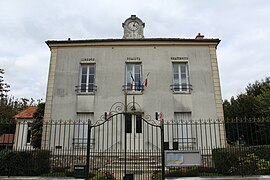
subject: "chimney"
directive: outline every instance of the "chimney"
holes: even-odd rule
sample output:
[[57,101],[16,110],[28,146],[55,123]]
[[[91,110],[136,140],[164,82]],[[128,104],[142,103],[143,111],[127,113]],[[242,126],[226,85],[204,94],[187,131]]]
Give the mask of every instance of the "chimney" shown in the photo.
[[205,36],[200,33],[199,32],[195,38],[196,39],[203,39],[204,37]]

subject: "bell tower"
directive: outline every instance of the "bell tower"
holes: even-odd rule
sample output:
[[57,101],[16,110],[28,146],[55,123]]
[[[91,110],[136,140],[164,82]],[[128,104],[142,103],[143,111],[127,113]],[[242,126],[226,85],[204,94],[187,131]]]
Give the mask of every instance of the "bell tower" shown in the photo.
[[127,19],[126,19],[124,23],[122,23],[122,28],[123,26],[124,32],[123,39],[139,39],[144,38],[143,29],[144,31],[145,23],[139,18],[135,16],[137,15],[130,15],[132,16]]

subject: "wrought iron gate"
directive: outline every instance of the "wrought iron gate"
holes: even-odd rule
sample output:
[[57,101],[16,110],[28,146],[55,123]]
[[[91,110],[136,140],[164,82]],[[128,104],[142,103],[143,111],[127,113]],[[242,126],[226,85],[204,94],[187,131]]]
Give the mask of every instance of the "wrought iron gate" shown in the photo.
[[[151,179],[153,173],[162,172],[163,156],[163,127],[158,120],[151,120],[151,116],[145,115],[141,112],[121,112],[120,106],[116,106],[115,110],[104,114],[101,119],[95,122],[91,123],[88,127],[88,129],[87,167],[89,167],[89,173],[87,179],[109,178],[114,179]],[[90,139],[94,142],[95,143],[90,143]]]

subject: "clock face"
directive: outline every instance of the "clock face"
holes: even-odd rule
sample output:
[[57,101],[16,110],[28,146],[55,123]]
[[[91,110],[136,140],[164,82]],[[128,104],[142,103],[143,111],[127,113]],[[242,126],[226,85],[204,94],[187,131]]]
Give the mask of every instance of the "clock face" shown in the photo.
[[133,31],[137,30],[139,27],[139,26],[138,22],[134,21],[132,21],[128,23],[128,28]]

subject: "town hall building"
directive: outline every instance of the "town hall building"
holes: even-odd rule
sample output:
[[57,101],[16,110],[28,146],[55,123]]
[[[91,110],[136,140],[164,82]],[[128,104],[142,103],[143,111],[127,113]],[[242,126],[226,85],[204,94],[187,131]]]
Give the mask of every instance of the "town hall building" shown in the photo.
[[[150,115],[155,119],[155,112],[161,112],[163,121],[189,120],[210,119],[223,119],[223,112],[216,49],[221,40],[214,38],[205,38],[200,32],[192,38],[148,38],[144,36],[145,23],[135,15],[132,15],[122,23],[123,31],[123,37],[118,39],[56,40],[45,41],[51,52],[44,119],[44,123],[63,120],[76,122],[81,121],[96,123],[106,111],[109,115],[113,105],[118,102],[134,105],[126,110],[135,112],[130,119],[128,136],[138,138],[146,136],[140,119]],[[43,128],[43,146],[51,148],[75,148],[76,144],[80,146],[86,145],[87,133],[87,123],[83,123],[83,125],[74,129],[72,135],[64,135],[71,130],[58,128]],[[169,149],[174,148],[175,139],[185,138],[185,143],[198,147],[201,140],[193,136],[194,132],[187,124],[185,132],[180,129],[184,127],[179,127],[180,133],[172,134],[169,129],[165,129],[165,140]],[[123,148],[122,138],[115,138],[110,145],[104,145],[103,150],[117,146]],[[99,131],[106,131],[109,138],[111,130],[120,131],[123,127],[118,123]],[[160,148],[153,140],[152,144],[148,142],[140,142],[141,147],[147,148],[151,147]],[[91,137],[92,149],[97,145],[97,136],[94,131]],[[213,147],[222,145],[225,141],[224,137],[218,137],[219,141]],[[53,132],[61,132],[61,137],[51,137]],[[224,136],[224,129],[217,129],[214,131],[222,131],[219,136]],[[181,143],[177,141],[177,147],[181,147]],[[151,137],[151,132],[146,135]],[[138,143],[135,138],[134,144]],[[159,138],[158,135],[152,138]]]

